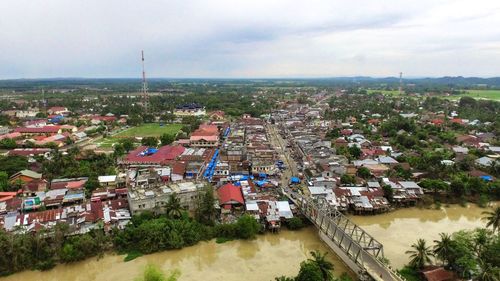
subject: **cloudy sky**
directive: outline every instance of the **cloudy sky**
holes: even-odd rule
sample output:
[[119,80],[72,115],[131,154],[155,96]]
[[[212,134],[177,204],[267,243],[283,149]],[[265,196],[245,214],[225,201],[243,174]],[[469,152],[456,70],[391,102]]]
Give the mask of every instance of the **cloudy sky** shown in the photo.
[[142,0],[0,0],[0,79],[54,77],[141,77],[140,52],[143,48],[146,55],[146,70],[149,77],[249,77],[323,77],[365,75],[370,76],[396,76],[401,71],[407,76],[435,76],[454,75],[491,77],[500,75],[500,1],[496,0],[305,0],[170,0],[166,1]]

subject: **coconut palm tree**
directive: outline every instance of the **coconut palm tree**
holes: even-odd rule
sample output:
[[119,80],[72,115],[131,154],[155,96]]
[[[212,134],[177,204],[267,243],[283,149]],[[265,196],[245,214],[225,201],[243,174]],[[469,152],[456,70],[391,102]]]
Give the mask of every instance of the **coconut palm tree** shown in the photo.
[[166,205],[166,211],[167,215],[171,218],[180,218],[182,215],[182,208],[180,202],[180,200],[175,193],[170,196],[168,201]]
[[313,263],[314,263],[318,266],[321,271],[322,276],[324,281],[329,281],[333,280],[332,270],[333,271],[334,270],[334,266],[333,265],[330,261],[326,260],[326,257],[327,253],[322,254],[317,250],[309,252],[311,253],[312,258],[311,258],[307,260]]
[[440,233],[440,240],[434,240],[433,254],[440,260],[445,264],[449,263],[449,260],[452,249],[452,245],[453,241],[450,235],[446,233]]
[[415,243],[411,245],[412,250],[409,250],[404,253],[409,254],[411,259],[409,265],[414,268],[420,269],[424,267],[426,264],[430,264],[431,262],[431,258],[433,255],[431,248],[427,245],[425,240],[423,239],[418,239],[416,245]]
[[477,280],[482,281],[498,281],[500,278],[500,271],[498,267],[493,266],[490,264],[483,262],[480,258],[479,261],[479,266],[481,269],[477,277]]
[[486,211],[481,214],[487,215],[482,219],[487,220],[486,228],[487,227],[492,227],[494,232],[500,229],[500,206],[497,206],[494,210],[490,211]]

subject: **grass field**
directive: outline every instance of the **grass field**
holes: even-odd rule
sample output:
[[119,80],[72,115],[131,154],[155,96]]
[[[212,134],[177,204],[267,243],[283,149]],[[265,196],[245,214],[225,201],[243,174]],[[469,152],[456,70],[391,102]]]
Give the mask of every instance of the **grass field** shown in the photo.
[[116,138],[104,138],[106,139],[101,139],[95,142],[96,145],[101,148],[112,148],[114,144],[118,142],[118,139]]
[[144,124],[137,127],[132,127],[113,136],[117,138],[130,137],[158,137],[165,133],[173,135],[177,134],[177,132],[184,126],[181,124],[165,124],[163,127],[156,123],[151,124]]
[[500,101],[500,90],[467,90],[467,94],[457,95],[446,97],[448,99],[456,100],[460,98],[460,97],[467,96],[474,98],[481,99],[486,99],[491,100]]
[[114,144],[118,142],[122,138],[145,137],[159,137],[163,134],[167,133],[168,134],[174,135],[184,126],[181,124],[168,124],[161,126],[156,123],[151,124],[144,124],[140,126],[127,129],[113,136],[101,139],[95,142],[96,145],[101,148],[112,148]]

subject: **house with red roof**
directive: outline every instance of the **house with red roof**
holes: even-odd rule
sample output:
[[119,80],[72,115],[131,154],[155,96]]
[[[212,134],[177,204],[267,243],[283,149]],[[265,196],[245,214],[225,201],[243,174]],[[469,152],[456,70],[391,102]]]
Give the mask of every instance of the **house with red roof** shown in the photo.
[[335,146],[342,147],[346,147],[348,146],[348,142],[344,137],[340,137],[335,140]]
[[9,133],[2,135],[0,135],[0,140],[7,139],[17,139],[22,137],[22,134],[18,132],[11,132],[13,133]]
[[23,195],[27,197],[32,196],[36,196],[36,193],[39,192],[45,191],[47,187],[47,181],[44,179],[36,179],[27,183],[22,186],[23,194]]
[[353,134],[353,131],[350,129],[342,129],[340,132],[341,134],[345,136],[349,136]]
[[125,165],[150,166],[165,166],[177,159],[186,149],[182,146],[177,145],[175,146],[166,145],[156,149],[145,146],[140,146],[131,152],[121,160],[119,162],[120,164]]
[[55,106],[50,108],[46,111],[51,115],[57,115],[64,114],[69,112],[67,108],[65,107]]
[[48,148],[17,148],[9,151],[7,155],[11,156],[15,155],[28,157],[29,156],[44,155],[52,150]]
[[14,132],[20,133],[21,135],[25,136],[42,135],[46,135],[46,136],[54,134],[60,134],[61,130],[60,126],[45,126],[41,127],[20,127],[15,129]]
[[464,123],[464,121],[462,119],[458,118],[454,118],[450,120],[451,123],[460,124],[458,125],[463,125]]
[[190,139],[190,145],[194,147],[217,147],[219,144],[219,128],[215,125],[200,125],[200,127],[191,134]]
[[211,120],[224,120],[225,116],[225,112],[220,110],[218,111],[211,112],[209,116]]
[[436,126],[440,126],[444,124],[444,120],[440,119],[433,119],[432,121],[431,119],[431,124],[435,125]]
[[219,205],[223,208],[227,209],[231,209],[237,207],[243,206],[245,202],[242,193],[241,188],[238,186],[233,185],[232,183],[229,183],[222,186],[217,190],[219,201]]

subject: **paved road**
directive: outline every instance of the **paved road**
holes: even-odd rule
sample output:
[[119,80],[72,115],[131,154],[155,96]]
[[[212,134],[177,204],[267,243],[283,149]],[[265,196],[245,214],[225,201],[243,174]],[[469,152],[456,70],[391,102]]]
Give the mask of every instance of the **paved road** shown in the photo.
[[295,161],[291,157],[289,149],[286,147],[286,143],[279,134],[277,129],[275,125],[269,124],[267,126],[267,130],[269,134],[271,143],[279,154],[280,158],[286,165],[286,169],[283,170],[281,178],[282,180],[282,186],[288,186],[289,183],[292,176],[297,176],[298,172]]
[[[404,279],[381,262],[374,256],[365,250],[364,246],[355,241],[351,236],[343,231],[338,231],[340,228],[333,222],[321,225],[319,222],[325,219],[332,220],[320,211],[316,209],[314,217],[309,216],[309,219],[314,222],[321,232],[329,238],[333,243],[341,248],[343,252],[355,260],[354,255],[361,261],[361,266],[373,280],[382,281],[403,281]],[[285,144],[286,143],[278,132],[276,125],[268,124],[267,128],[270,138],[271,143],[277,151],[282,161],[288,166],[282,173],[282,191],[295,201],[297,206],[298,201],[302,201],[303,195],[300,194],[288,188],[291,176],[298,176],[297,166]]]

